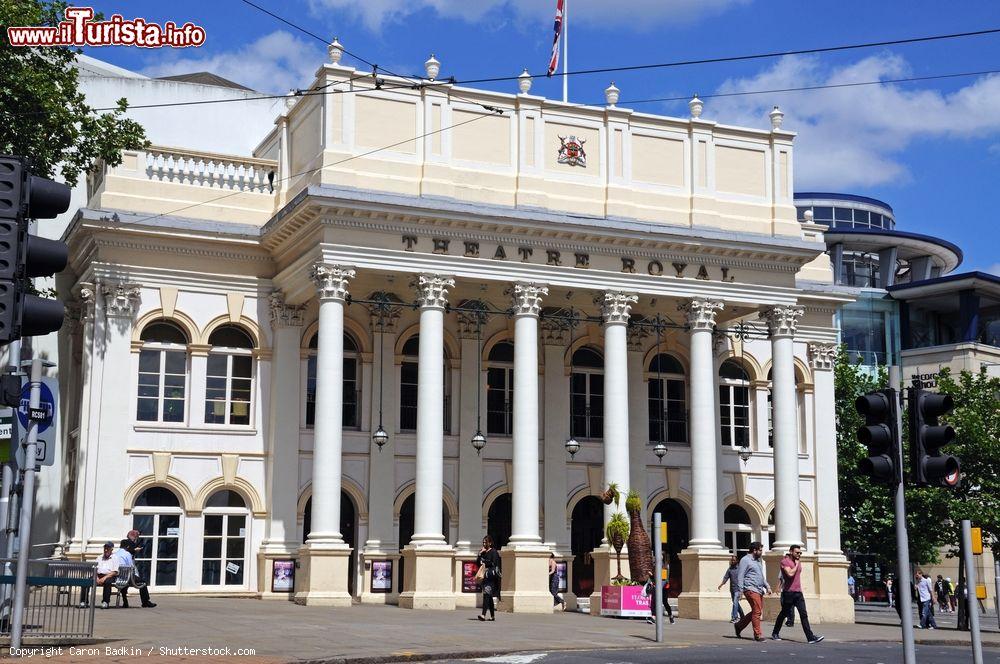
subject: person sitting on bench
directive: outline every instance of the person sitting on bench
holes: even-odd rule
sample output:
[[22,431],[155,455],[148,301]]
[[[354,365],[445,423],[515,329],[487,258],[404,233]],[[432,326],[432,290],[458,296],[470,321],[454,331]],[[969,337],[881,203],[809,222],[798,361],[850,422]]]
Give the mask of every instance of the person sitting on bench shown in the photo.
[[127,596],[128,589],[133,583],[138,586],[141,602],[141,606],[145,608],[152,608],[157,605],[150,601],[149,592],[146,584],[142,582],[135,567],[135,561],[131,553],[125,548],[120,548],[115,551],[113,556],[118,562],[118,568],[127,567],[131,568],[132,572],[132,576],[131,583],[120,586],[120,592],[123,608],[129,608]]
[[[97,564],[95,580],[95,585],[103,587],[101,609],[108,609],[112,591],[115,589],[115,580],[118,574],[119,560],[113,555],[114,545],[111,541],[104,543],[103,554],[96,560]],[[85,608],[88,604],[89,586],[83,586],[81,590],[80,607]]]

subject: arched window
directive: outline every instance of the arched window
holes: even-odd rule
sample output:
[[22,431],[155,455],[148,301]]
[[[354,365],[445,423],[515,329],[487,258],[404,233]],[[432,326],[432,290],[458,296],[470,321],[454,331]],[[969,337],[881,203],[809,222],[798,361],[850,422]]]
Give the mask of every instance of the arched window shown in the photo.
[[183,330],[170,321],[162,320],[150,324],[143,329],[140,338],[143,343],[139,356],[136,420],[144,422],[185,422],[185,414],[187,373],[187,345],[189,341]]
[[[802,447],[802,436],[804,429],[804,406],[802,393],[798,389],[801,383],[801,377],[797,367],[794,372],[794,376],[796,388],[796,416],[797,438],[800,448]],[[773,386],[772,379],[773,369],[768,371],[767,378],[769,384],[768,389],[767,401],[768,423],[768,446],[773,448],[774,441],[773,434],[773,405],[772,390]]]
[[[419,351],[419,334],[413,334],[404,344],[402,348],[402,360],[400,370],[400,399],[399,428],[403,431],[415,431],[417,423],[418,367]],[[450,433],[451,429],[450,406],[450,373],[447,352],[445,348],[444,382],[443,391],[443,417],[444,433]]]
[[575,351],[572,357],[571,394],[571,422],[572,436],[582,438],[603,438],[604,372],[604,360],[599,352],[592,348],[584,347]]
[[502,341],[493,346],[488,356],[487,373],[487,434],[507,436],[512,435],[513,372],[514,346],[510,341]]
[[214,493],[207,501],[204,512],[203,548],[202,567],[202,585],[235,586],[245,585],[246,551],[246,543],[249,536],[248,527],[248,510],[244,499],[236,492],[229,490],[221,490]]
[[721,440],[722,445],[735,447],[750,446],[750,435],[751,431],[750,420],[750,386],[749,375],[740,363],[734,360],[726,360],[719,369],[719,393]]
[[212,424],[250,425],[251,420],[251,400],[253,380],[253,340],[247,332],[235,325],[223,325],[214,330],[209,338],[210,350],[207,363],[205,423]]
[[729,505],[724,512],[724,544],[731,552],[741,558],[749,552],[749,546],[753,538],[751,519],[745,509],[737,505]]
[[139,576],[152,586],[159,587],[177,587],[177,566],[180,547],[182,513],[178,498],[171,490],[161,487],[152,487],[142,492],[136,500],[132,512],[132,528],[139,531],[139,544],[141,548],[134,556]]
[[650,362],[648,385],[649,433],[650,442],[663,442],[677,444],[688,444],[687,429],[686,389],[684,371],[682,366],[676,358],[668,354],[659,354]]
[[[358,344],[350,334],[345,333],[343,339],[343,428],[359,428],[361,419],[360,414],[360,390],[359,353]],[[309,354],[307,362],[306,397],[305,404],[306,410],[305,415],[307,428],[315,425],[315,406],[316,390],[318,334],[314,334],[309,343]]]

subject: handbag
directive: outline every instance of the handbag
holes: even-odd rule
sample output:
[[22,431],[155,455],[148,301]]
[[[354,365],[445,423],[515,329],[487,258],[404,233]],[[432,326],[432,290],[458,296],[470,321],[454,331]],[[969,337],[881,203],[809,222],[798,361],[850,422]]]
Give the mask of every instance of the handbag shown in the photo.
[[474,579],[477,583],[481,583],[485,578],[486,574],[486,566],[483,564],[481,564],[478,569],[474,577]]

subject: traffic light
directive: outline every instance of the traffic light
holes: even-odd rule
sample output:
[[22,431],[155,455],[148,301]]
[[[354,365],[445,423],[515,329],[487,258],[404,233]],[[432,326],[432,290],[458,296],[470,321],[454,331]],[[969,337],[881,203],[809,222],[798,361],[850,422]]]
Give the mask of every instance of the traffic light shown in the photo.
[[43,335],[61,328],[65,309],[60,301],[36,296],[30,292],[29,278],[51,276],[63,269],[67,265],[68,249],[64,243],[31,235],[28,231],[28,219],[54,218],[69,208],[70,188],[66,185],[33,175],[23,158],[0,155],[0,346],[26,336]]
[[960,460],[953,456],[942,454],[941,448],[954,440],[955,432],[951,426],[938,424],[938,418],[954,409],[953,397],[932,392],[919,388],[909,388],[909,421],[911,465],[915,484],[919,486],[937,486],[952,487],[958,484],[960,477]]
[[865,418],[865,425],[860,427],[857,432],[857,440],[868,447],[868,456],[860,461],[858,467],[860,472],[874,480],[894,486],[900,481],[900,460],[898,451],[897,418],[897,404],[896,391],[892,389],[878,390],[858,397],[855,402],[856,411]]

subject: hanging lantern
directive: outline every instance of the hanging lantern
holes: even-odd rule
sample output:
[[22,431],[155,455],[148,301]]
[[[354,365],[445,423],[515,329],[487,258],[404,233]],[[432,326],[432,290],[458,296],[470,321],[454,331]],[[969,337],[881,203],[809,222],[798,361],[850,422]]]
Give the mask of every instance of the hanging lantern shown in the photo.
[[482,449],[486,446],[487,440],[481,431],[477,429],[476,433],[474,435],[471,440],[471,443],[477,453],[477,455],[481,453]]
[[565,442],[565,448],[567,452],[571,455],[571,458],[575,458],[575,454],[579,451],[580,445],[578,441],[572,436]]
[[667,449],[666,445],[662,442],[658,442],[653,446],[653,451],[660,461],[662,462],[663,457],[667,454]]
[[752,452],[748,444],[744,442],[738,449],[738,455],[745,465],[752,456]]
[[377,446],[380,452],[384,445],[389,441],[389,435],[380,423],[378,427],[372,436],[372,440]]

